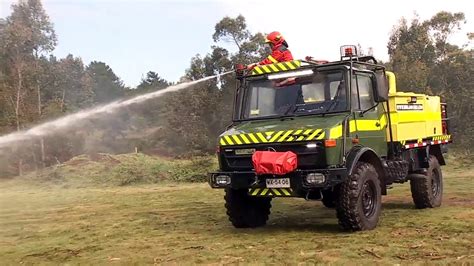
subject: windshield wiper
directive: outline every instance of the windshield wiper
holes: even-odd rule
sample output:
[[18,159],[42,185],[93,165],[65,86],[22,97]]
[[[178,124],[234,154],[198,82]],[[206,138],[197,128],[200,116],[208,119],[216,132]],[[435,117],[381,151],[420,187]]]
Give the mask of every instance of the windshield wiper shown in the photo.
[[305,104],[295,104],[290,106],[289,106],[285,113],[282,115],[284,116],[289,114],[292,113],[294,114],[299,111],[311,112],[318,109],[304,109],[301,107],[305,107]]
[[326,110],[325,109],[325,113],[329,112],[333,107],[337,107],[337,105],[339,102],[339,95],[343,87],[342,85],[341,87],[341,82],[338,87],[335,95],[333,100]]
[[302,113],[322,113],[320,112],[324,113],[325,111],[323,106],[319,106],[321,107],[313,108],[304,109],[300,110],[305,112]]
[[326,110],[324,112],[326,113],[330,111],[333,107],[337,107],[337,104],[340,102],[337,100],[333,100]]
[[378,102],[376,105],[374,105],[371,107],[365,110],[360,113],[360,115],[362,118],[364,114],[372,110],[378,106]]

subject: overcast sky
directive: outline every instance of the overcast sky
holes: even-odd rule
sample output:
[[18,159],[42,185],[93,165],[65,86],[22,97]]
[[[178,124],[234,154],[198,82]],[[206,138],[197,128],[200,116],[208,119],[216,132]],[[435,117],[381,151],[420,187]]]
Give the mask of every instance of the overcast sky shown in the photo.
[[[466,32],[474,32],[474,13],[469,0],[395,1],[397,2],[363,0],[357,1],[255,1],[222,1],[183,0],[179,1],[115,0],[43,0],[43,4],[55,27],[59,42],[54,54],[62,58],[70,53],[83,59],[85,65],[94,60],[103,61],[110,65],[116,74],[123,79],[126,85],[137,86],[144,74],[150,70],[156,71],[167,80],[174,81],[178,80],[188,66],[192,55],[209,53],[215,24],[225,16],[234,17],[241,13],[245,18],[251,31],[270,32],[277,29],[285,36],[295,57],[300,58],[311,55],[319,59],[336,60],[339,55],[339,46],[345,44],[359,44],[364,48],[372,47],[377,58],[388,60],[386,44],[393,26],[397,24],[402,16],[408,19],[413,18],[415,12],[423,19],[427,19],[439,11],[464,12],[467,20],[462,31],[451,38],[451,42],[461,45],[467,43]],[[0,18],[10,15],[12,0],[0,0]]]

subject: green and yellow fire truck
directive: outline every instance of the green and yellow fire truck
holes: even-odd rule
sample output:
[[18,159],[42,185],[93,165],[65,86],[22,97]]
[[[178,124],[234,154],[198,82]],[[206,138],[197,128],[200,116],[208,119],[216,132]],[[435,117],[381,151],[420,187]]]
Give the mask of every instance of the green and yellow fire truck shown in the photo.
[[[440,102],[440,97],[408,92],[397,92],[395,74],[388,71],[371,56],[359,56],[355,46],[342,46],[340,61],[322,63],[308,59],[258,66],[251,70],[236,70],[237,85],[234,102],[233,122],[218,139],[218,150],[219,170],[208,175],[211,188],[225,188],[225,205],[230,222],[237,228],[265,226],[270,213],[272,197],[297,197],[309,200],[320,200],[327,207],[336,209],[337,217],[342,228],[355,231],[376,228],[381,211],[381,198],[394,183],[410,182],[412,197],[416,208],[433,208],[442,205],[443,181],[440,165],[446,164],[443,155],[447,150],[446,145],[451,142],[448,125],[446,104]],[[256,152],[289,152],[296,155],[296,169],[284,174],[256,174],[253,156]]]

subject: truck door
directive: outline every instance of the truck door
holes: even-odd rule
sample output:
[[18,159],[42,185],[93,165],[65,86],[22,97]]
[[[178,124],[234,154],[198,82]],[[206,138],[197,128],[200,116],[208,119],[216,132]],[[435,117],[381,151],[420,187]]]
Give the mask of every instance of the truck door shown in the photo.
[[387,154],[386,129],[387,124],[384,114],[384,108],[382,104],[377,104],[374,100],[375,75],[371,72],[367,71],[354,71],[352,76],[351,93],[351,105],[352,115],[349,121],[349,130],[348,147],[359,145],[369,147],[379,154]]

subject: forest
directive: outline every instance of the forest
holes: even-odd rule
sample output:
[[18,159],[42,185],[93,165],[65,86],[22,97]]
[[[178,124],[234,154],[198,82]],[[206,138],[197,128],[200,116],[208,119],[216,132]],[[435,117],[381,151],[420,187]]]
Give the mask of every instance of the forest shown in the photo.
[[[233,68],[234,64],[248,64],[260,60],[266,53],[263,33],[249,31],[244,16],[225,17],[216,23],[211,46],[207,54],[194,56],[179,81],[168,81],[159,76],[159,70],[150,70],[136,87],[127,87],[107,63],[98,61],[83,62],[80,55],[69,54],[64,59],[53,56],[58,39],[51,21],[40,0],[26,0],[12,5],[10,16],[0,19],[0,135],[23,130],[53,119],[88,108],[162,89],[176,83],[197,79],[225,72]],[[231,74],[219,79],[202,83],[188,90],[167,94],[163,97],[149,101],[142,105],[132,105],[112,114],[92,118],[66,130],[53,132],[47,136],[0,149],[0,177],[10,177],[64,162],[80,154],[108,153],[115,154],[138,152],[154,155],[185,158],[213,153],[218,135],[231,121],[231,112],[235,80]],[[447,103],[451,129],[454,141],[453,150],[462,156],[471,157],[473,150],[474,118],[471,114],[474,110],[474,52],[468,45],[474,38],[474,32],[466,36],[465,45],[460,46],[449,43],[449,37],[463,26],[466,18],[463,13],[440,12],[425,21],[415,16],[412,20],[401,18],[399,24],[394,25],[386,45],[390,60],[384,63],[388,69],[396,73],[398,90],[439,95]],[[226,49],[231,43],[233,51]]]

